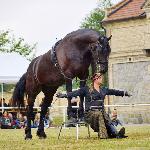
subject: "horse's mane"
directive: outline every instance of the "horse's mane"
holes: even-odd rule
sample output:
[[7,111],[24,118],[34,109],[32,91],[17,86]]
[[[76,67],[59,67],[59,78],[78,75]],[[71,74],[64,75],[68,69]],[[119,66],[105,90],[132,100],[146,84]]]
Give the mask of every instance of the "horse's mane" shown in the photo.
[[60,41],[57,41],[53,47],[54,51],[59,44],[71,39],[79,35],[80,34],[81,35],[85,34],[89,35],[96,34],[100,34],[96,31],[91,29],[79,29],[75,31],[73,31],[67,34],[64,38],[59,40]]
[[98,32],[92,29],[79,29],[77,30],[72,32],[66,35],[63,39],[63,41],[65,41],[73,38],[80,34],[83,35],[91,35],[95,34],[100,35]]
[[107,36],[102,35],[98,32],[92,29],[78,29],[78,30],[68,33],[64,38],[59,40],[60,41],[57,41],[53,47],[54,52],[55,51],[58,45],[58,47],[59,47],[69,42],[74,40],[78,42],[79,44],[79,42],[86,43],[94,43],[98,40],[103,37],[105,38]]

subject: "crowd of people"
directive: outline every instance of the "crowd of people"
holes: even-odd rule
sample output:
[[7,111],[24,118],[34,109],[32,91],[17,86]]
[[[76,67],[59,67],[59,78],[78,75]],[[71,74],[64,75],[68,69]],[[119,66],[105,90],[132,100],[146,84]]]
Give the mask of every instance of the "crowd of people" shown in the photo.
[[17,113],[15,116],[14,114],[9,112],[6,110],[4,110],[0,117],[0,125],[1,129],[17,129],[24,128],[26,126],[27,120],[26,116],[24,116],[20,113]]
[[[27,116],[20,112],[15,113],[11,113],[6,110],[4,110],[2,114],[0,116],[0,128],[3,129],[18,129],[25,128],[27,125]],[[33,122],[32,123],[31,127],[33,128],[37,128],[39,124],[40,117],[40,113],[37,112],[35,115],[35,119],[31,121]],[[46,128],[50,127],[50,126],[52,123],[52,118],[50,118],[48,114],[47,114],[45,118],[44,123],[45,127],[48,127]]]
[[[3,129],[16,129],[25,128],[27,125],[27,116],[24,114],[26,113],[7,111],[7,109],[4,109],[3,113],[0,113],[0,128]],[[32,119],[32,122],[31,127],[33,128],[37,128],[39,124],[40,118],[40,113],[38,112],[33,114],[35,115],[34,119],[33,121]],[[45,127],[50,127],[53,121],[53,119],[50,115],[48,111],[45,117],[44,122]],[[0,101],[0,107],[5,107],[3,108],[10,107],[9,103],[6,103],[5,98],[1,98]]]

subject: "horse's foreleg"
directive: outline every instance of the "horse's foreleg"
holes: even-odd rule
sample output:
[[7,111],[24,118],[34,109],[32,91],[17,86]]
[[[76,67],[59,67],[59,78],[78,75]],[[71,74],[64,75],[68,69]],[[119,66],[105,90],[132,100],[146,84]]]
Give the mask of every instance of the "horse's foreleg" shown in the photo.
[[[83,106],[84,100],[84,96],[80,96],[79,109],[79,118],[82,120],[84,117],[84,104]],[[84,87],[86,85],[86,81],[80,81],[80,88]]]
[[[79,109],[79,117],[81,120],[84,119],[84,104],[83,106],[84,100],[84,96],[80,96]],[[85,87],[86,83],[86,79],[88,78],[89,74],[89,70],[87,70],[84,72],[85,73],[80,76],[79,77],[80,81],[81,79],[80,84],[80,88]]]
[[[77,106],[77,105],[76,101],[75,103],[71,103],[71,99],[69,97],[68,100],[68,104],[67,111],[68,119],[76,118],[76,109],[73,109],[72,106]],[[72,91],[72,80],[68,80],[66,83],[66,87],[67,93]]]

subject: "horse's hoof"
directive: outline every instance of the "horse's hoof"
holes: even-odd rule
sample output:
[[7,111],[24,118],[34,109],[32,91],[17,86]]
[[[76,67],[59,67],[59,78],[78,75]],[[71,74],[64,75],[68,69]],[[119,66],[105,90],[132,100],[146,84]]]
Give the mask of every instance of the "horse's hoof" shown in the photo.
[[26,134],[25,139],[26,140],[31,140],[32,139],[32,135],[30,134]]
[[37,135],[40,139],[44,139],[48,137],[47,136],[44,131],[39,131],[38,129],[37,134]]

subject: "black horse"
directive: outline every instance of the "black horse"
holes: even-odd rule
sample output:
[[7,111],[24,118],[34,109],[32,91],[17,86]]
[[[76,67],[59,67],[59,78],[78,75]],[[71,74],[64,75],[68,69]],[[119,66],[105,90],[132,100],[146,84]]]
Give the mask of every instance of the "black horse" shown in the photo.
[[[86,80],[88,76],[88,68],[91,63],[94,69],[96,62],[100,67],[99,71],[105,73],[108,69],[108,58],[111,50],[108,42],[110,39],[105,36],[101,36],[98,32],[90,29],[79,29],[79,30],[72,32],[67,35],[61,40],[55,44],[55,45],[51,50],[44,54],[34,59],[30,64],[28,68],[26,73],[21,77],[15,88],[12,99],[12,106],[24,106],[24,93],[26,94],[28,106],[27,104],[27,126],[25,130],[26,135],[25,139],[32,139],[31,128],[31,121],[34,117],[33,112],[33,108],[36,96],[42,91],[45,96],[43,102],[41,106],[40,121],[39,126],[37,131],[37,135],[41,138],[46,138],[46,135],[44,131],[44,118],[48,108],[51,104],[54,95],[58,87],[65,83],[66,83],[66,88],[67,92],[72,91],[72,79],[77,76],[80,80],[80,87],[85,86]],[[68,107],[71,109],[72,104],[68,99]],[[83,99],[81,96],[81,102]],[[71,114],[71,110],[69,113]],[[81,105],[82,107],[82,102]]]

